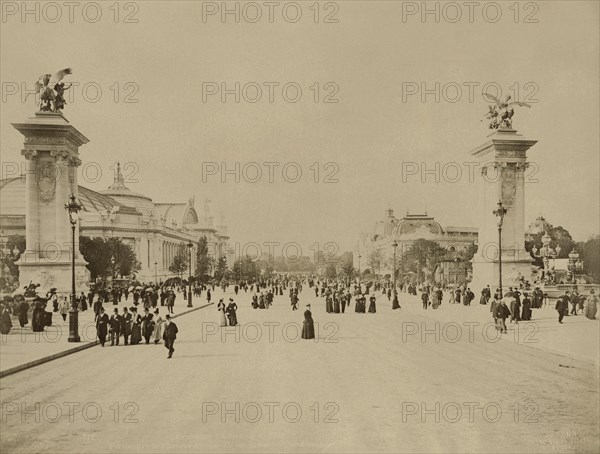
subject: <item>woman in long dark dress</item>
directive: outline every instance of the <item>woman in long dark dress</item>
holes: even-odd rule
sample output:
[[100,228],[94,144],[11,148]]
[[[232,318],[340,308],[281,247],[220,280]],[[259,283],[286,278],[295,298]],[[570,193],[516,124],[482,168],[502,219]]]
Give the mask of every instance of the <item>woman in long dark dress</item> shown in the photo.
[[44,309],[46,303],[42,300],[36,300],[34,303],[35,305],[32,316],[32,328],[33,332],[40,332],[44,330],[46,319],[46,313]]
[[28,314],[29,306],[27,302],[26,301],[22,301],[19,306],[19,323],[21,327],[24,327],[29,322],[28,319]]
[[307,309],[304,313],[304,317],[302,333],[301,335],[302,339],[314,339],[315,337],[314,322],[312,318],[312,314],[310,310],[310,305],[306,305]]
[[361,311],[361,300],[362,298],[360,294],[359,293],[356,297],[355,306],[355,311],[356,313],[360,313]]
[[402,307],[399,304],[397,292],[394,290],[393,300],[393,304],[392,309],[398,309]]
[[135,345],[140,343],[142,339],[141,330],[141,316],[137,312],[137,307],[131,307],[132,316],[131,339],[130,344]]
[[340,307],[340,303],[339,298],[337,294],[334,294],[333,297],[333,301],[334,303],[333,308],[333,312],[338,314],[341,312]]
[[152,314],[147,312],[142,318],[142,322],[141,329],[146,344],[149,344],[150,339],[153,333],[155,325]]
[[229,320],[229,326],[235,326],[238,324],[236,312],[238,307],[236,303],[230,298],[229,300],[230,302],[227,307],[226,312],[227,316]]
[[370,302],[368,312],[371,313],[376,313],[376,298],[373,294],[370,298]]
[[2,305],[1,311],[0,322],[0,333],[4,335],[9,334],[10,331],[12,327],[12,323],[11,318],[10,311],[7,305]]
[[332,313],[333,311],[333,301],[331,296],[329,295],[327,296],[326,297],[326,312],[328,313]]

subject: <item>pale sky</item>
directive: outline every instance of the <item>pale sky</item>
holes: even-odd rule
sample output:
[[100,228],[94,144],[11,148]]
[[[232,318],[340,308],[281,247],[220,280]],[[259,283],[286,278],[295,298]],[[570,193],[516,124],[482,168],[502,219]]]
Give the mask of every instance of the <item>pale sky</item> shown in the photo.
[[[22,137],[9,123],[23,121],[37,110],[33,96],[24,101],[10,91],[24,83],[31,90],[39,76],[70,66],[75,73],[66,80],[81,82],[63,113],[91,142],[80,149],[83,164],[96,162],[104,172],[95,184],[79,176],[79,184],[100,191],[112,183],[112,163],[135,163],[139,170],[127,186],[160,202],[184,202],[194,194],[199,212],[205,197],[211,199],[216,217],[222,209],[233,243],[270,242],[307,244],[336,242],[341,252],[351,249],[362,231],[369,231],[390,204],[397,216],[426,211],[444,226],[478,226],[475,184],[469,181],[470,150],[484,142],[489,131],[482,119],[488,104],[481,95],[483,85],[494,82],[520,100],[531,102],[533,108],[517,110],[513,127],[528,138],[540,141],[527,153],[532,165],[526,189],[526,223],[540,215],[568,229],[578,241],[600,232],[599,143],[599,2],[543,1],[527,10],[522,7],[516,24],[511,2],[499,2],[503,16],[494,24],[485,20],[477,8],[470,24],[466,5],[458,22],[449,23],[456,12],[446,9],[438,24],[431,15],[423,23],[418,13],[403,19],[403,1],[354,1],[322,2],[318,24],[314,22],[314,2],[299,2],[303,17],[296,23],[287,22],[278,8],[269,24],[267,6],[258,1],[264,17],[256,23],[228,16],[224,24],[218,14],[202,19],[203,2],[175,1],[130,2],[138,8],[121,6],[119,22],[114,23],[113,1],[102,3],[102,18],[96,23],[86,22],[78,8],[70,24],[66,5],[58,22],[48,23],[57,13],[48,8],[38,24],[31,15],[21,19],[18,2],[1,2],[5,16],[0,24],[2,96],[0,125],[3,178],[7,162],[21,162]],[[263,167],[262,179],[255,183],[229,175],[223,184],[219,175],[202,176],[203,166],[224,163],[232,170],[238,161],[240,168],[255,161]],[[413,162],[443,169],[456,164],[464,170],[457,182],[435,181],[431,174],[423,184],[419,175],[402,176],[402,169]],[[203,82],[233,87],[239,81],[248,99],[256,95],[254,82],[263,88],[262,98],[255,103],[214,95],[203,102]],[[303,92],[296,104],[284,100],[281,87],[290,82],[298,84]],[[433,88],[440,83],[440,99],[406,94],[407,88]],[[288,163],[288,177],[294,177],[296,164],[303,172],[298,183],[285,182],[281,169]],[[278,162],[271,184],[265,162]],[[272,104],[265,83],[277,83]],[[334,91],[338,103],[322,103],[322,99]],[[94,84],[102,89],[102,97],[94,104]],[[128,12],[139,23],[122,23]],[[322,182],[333,171],[337,183]],[[338,23],[322,23],[329,13]],[[468,85],[474,86],[475,97],[470,101]],[[321,168],[315,184],[314,162]],[[247,8],[245,17],[250,20],[256,12]],[[85,101],[81,85],[90,87]],[[313,102],[317,85],[321,102]],[[124,103],[126,94],[139,103]],[[247,166],[247,180],[256,173]],[[289,7],[288,19],[296,13]]]

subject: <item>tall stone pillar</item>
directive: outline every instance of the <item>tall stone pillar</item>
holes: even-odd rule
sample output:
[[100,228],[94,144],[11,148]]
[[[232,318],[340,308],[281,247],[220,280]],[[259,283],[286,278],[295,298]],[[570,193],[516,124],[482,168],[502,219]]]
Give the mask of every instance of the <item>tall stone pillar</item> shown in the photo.
[[476,293],[489,284],[493,294],[499,283],[498,219],[493,213],[500,201],[507,210],[502,227],[502,277],[503,289],[513,286],[518,286],[520,277],[530,281],[532,259],[525,249],[525,180],[524,173],[528,166],[526,152],[538,141],[526,139],[514,129],[501,128],[488,135],[487,141],[470,152],[478,161],[481,168],[479,224],[478,249],[473,259],[473,278],[470,288]]
[[[71,226],[65,206],[71,193],[78,195],[77,168],[81,163],[78,148],[90,141],[67,121],[61,113],[37,112],[34,117],[13,125],[24,137],[24,146],[22,153],[28,162],[26,178],[26,250],[17,263],[19,267],[20,285],[25,286],[30,282],[39,283],[42,291],[56,287],[58,292],[67,294],[71,292],[71,280],[72,266],[71,259],[72,243]],[[86,290],[89,282],[89,272],[79,250],[79,222],[75,232],[76,241],[75,250],[76,261],[75,268],[77,291]]]
[[23,153],[26,159],[26,192],[25,196],[26,220],[26,252],[33,253],[39,250],[39,198],[37,192],[37,171],[38,173],[37,160],[35,159],[36,151],[24,151]]

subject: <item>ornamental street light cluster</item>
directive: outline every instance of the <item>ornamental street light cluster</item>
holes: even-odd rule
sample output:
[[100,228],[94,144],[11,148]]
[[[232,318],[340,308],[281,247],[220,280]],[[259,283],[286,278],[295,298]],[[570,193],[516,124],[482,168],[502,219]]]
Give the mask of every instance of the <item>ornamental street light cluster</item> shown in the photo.
[[575,287],[577,283],[577,274],[581,274],[583,270],[583,261],[579,257],[579,253],[574,249],[568,254],[568,270],[570,274],[570,280]]
[[551,240],[550,236],[546,231],[541,239],[542,247],[538,249],[534,244],[532,251],[532,256],[536,258],[542,258],[543,262],[542,281],[546,284],[554,284],[554,277],[552,272],[549,266],[549,259],[554,259],[559,256],[561,249],[559,244],[554,249],[550,247]]

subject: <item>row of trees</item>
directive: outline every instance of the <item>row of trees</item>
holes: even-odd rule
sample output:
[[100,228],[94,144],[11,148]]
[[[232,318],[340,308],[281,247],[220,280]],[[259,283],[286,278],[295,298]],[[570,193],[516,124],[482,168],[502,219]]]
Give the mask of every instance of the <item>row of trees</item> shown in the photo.
[[[133,274],[141,268],[133,247],[125,243],[119,238],[109,238],[80,236],[80,251],[83,257],[88,263],[87,267],[90,272],[92,280],[99,278],[105,278],[109,276],[124,276]],[[16,263],[20,255],[26,250],[25,235],[13,235],[8,238],[1,257],[2,276],[0,278],[0,290],[6,291],[15,289],[18,284],[19,271]]]
[[106,238],[102,237],[96,237],[92,238],[85,236],[80,236],[80,251],[84,258],[88,263],[87,267],[90,272],[92,281],[98,278],[105,278],[109,276],[120,277],[133,275],[141,269],[141,264],[138,260],[134,248],[117,237]]
[[[437,242],[423,239],[418,239],[404,252],[399,251],[396,255],[396,261],[395,266],[397,277],[402,278],[411,275],[415,277],[418,281],[423,281],[431,277],[436,267],[444,257],[448,254],[448,250],[440,246]],[[368,271],[377,274],[381,274],[382,268],[394,269],[393,256],[387,259],[382,250],[375,250],[367,257],[366,266],[361,267],[361,275]],[[351,263],[343,261],[339,264],[333,263],[328,264],[325,269],[325,276],[328,278],[344,278],[350,281],[355,278],[359,271]],[[474,249],[467,252],[465,259],[470,259],[474,253]],[[470,258],[466,256],[470,254]]]
[[[210,256],[207,240],[204,236],[199,240],[195,260],[195,279],[201,282],[207,282],[213,275],[218,280],[229,277],[245,280],[270,277],[275,271],[306,271],[313,272],[324,266],[325,276],[329,278],[343,277],[350,280],[354,279],[358,272],[353,266],[351,255],[345,254],[331,258],[319,257],[316,263],[310,262],[308,267],[305,260],[287,260],[280,258],[270,261],[255,260],[250,257],[244,257],[237,260],[229,271],[226,257],[215,258]],[[111,238],[80,236],[80,250],[87,263],[93,280],[110,276],[129,276],[137,272],[141,267],[132,246],[115,237]],[[412,275],[416,280],[423,281],[431,277],[436,267],[449,252],[434,241],[418,239],[406,251],[397,253],[395,268],[399,279]],[[600,235],[596,235],[584,242],[575,242],[567,230],[562,227],[555,227],[548,232],[552,240],[549,247],[554,248],[559,244],[561,249],[559,258],[566,258],[574,248],[584,260],[584,273],[600,281]],[[21,253],[25,251],[25,237],[21,235],[13,235],[8,238],[2,254],[0,265],[2,272],[0,279],[0,289],[6,290],[18,284],[18,267],[15,263]],[[378,250],[371,253],[366,259],[364,271],[368,269],[375,274],[381,274],[382,268],[394,269],[393,258],[386,259],[382,251]],[[169,267],[169,271],[181,277],[188,271],[189,261],[187,246],[183,243]],[[529,252],[535,244],[539,247],[543,233],[539,233],[524,245]],[[472,246],[460,256],[460,260],[470,260],[476,251],[476,247]],[[541,259],[537,259],[537,265],[541,266]]]
[[[206,282],[210,279],[214,271],[214,277],[219,280],[226,276],[228,271],[227,258],[222,256],[217,259],[209,255],[207,237],[201,237],[197,245],[195,263],[194,279],[200,282]],[[178,275],[180,278],[189,273],[190,258],[187,244],[182,243],[179,248],[169,267],[169,271]]]

